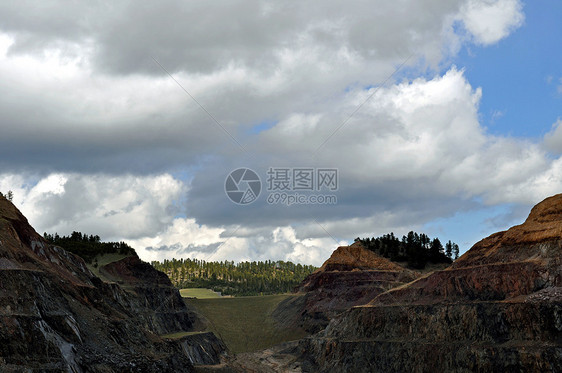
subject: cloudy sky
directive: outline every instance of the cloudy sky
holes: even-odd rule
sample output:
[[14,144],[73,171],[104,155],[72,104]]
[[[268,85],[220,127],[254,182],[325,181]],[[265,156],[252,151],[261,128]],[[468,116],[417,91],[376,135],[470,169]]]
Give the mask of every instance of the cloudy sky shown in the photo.
[[[288,260],[320,265],[336,247],[356,238],[394,232],[399,235],[415,230],[457,242],[463,252],[482,237],[522,221],[532,205],[562,190],[562,49],[561,2],[554,0],[529,1],[507,0],[296,1],[165,1],[61,2],[28,1],[0,2],[0,191],[14,190],[14,201],[39,232],[68,234],[74,230],[100,235],[104,240],[125,240],[134,246],[143,260],[185,257],[213,260]],[[241,205],[233,203],[224,191],[228,173],[239,168],[252,168],[261,179],[261,193],[254,202]],[[337,169],[337,191],[318,184],[318,169]],[[307,203],[289,205],[270,202],[299,194]],[[337,202],[329,204],[311,203],[310,198],[335,195]],[[313,179],[298,179],[299,169],[313,169]],[[283,172],[288,172],[288,190],[280,190]],[[250,183],[236,180],[233,187],[246,191]],[[297,189],[310,180],[314,191]]]

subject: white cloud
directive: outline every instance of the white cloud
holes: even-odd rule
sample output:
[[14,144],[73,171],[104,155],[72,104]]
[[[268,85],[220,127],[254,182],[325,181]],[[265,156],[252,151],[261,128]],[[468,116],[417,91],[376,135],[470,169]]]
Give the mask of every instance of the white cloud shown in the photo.
[[109,7],[96,4],[53,5],[39,10],[32,6],[23,13],[20,8],[26,3],[0,4],[0,74],[5,78],[0,86],[0,110],[3,114],[0,165],[4,170],[28,169],[70,172],[160,173],[182,164],[195,165],[202,156],[212,155],[229,140],[216,125],[154,61],[153,56],[230,132],[240,139],[248,127],[264,121],[330,110],[350,87],[373,86],[383,81],[409,56],[413,56],[407,65],[423,70],[428,67],[436,68],[464,43],[451,29],[455,21],[462,18],[475,35],[493,35],[494,39],[505,36],[520,22],[521,10],[517,2],[505,0],[490,2],[435,0],[415,0],[401,6],[383,1],[376,5],[362,2],[325,2],[321,8],[306,2],[289,5],[260,2],[190,3],[174,1],[147,4],[123,3]]
[[558,154],[562,153],[562,119],[559,118],[552,126],[551,130],[545,135],[544,140],[547,149]]
[[143,176],[126,175],[122,176],[67,174],[52,174],[34,181],[32,177],[22,175],[4,174],[0,176],[0,188],[5,190],[10,189],[14,191],[16,205],[40,233],[46,231],[51,233],[68,234],[75,230],[90,234],[97,234],[106,240],[122,238],[134,238],[159,234],[171,224],[174,216],[177,212],[176,201],[182,198],[185,191],[183,184],[169,175]]
[[[339,204],[318,212],[322,217],[321,226],[302,210],[281,207],[272,214],[259,206],[250,213],[228,202],[222,191],[223,174],[218,184],[203,190],[211,195],[209,200],[192,185],[188,187],[168,174],[149,176],[61,173],[39,177],[11,174],[0,177],[0,190],[14,189],[16,203],[39,231],[57,232],[67,234],[74,230],[101,235],[105,239],[124,239],[131,243],[146,260],[191,256],[209,260],[257,260],[276,259],[300,261],[319,265],[338,244],[329,236],[346,239],[395,231],[398,235],[420,226],[434,218],[452,213],[465,201],[479,196],[488,204],[514,203],[527,204],[536,202],[561,188],[562,160],[550,161],[540,144],[488,135],[478,121],[478,107],[482,92],[472,87],[461,70],[454,68],[430,80],[422,78],[380,89],[355,117],[322,149],[320,162],[340,169]],[[303,150],[310,151],[345,118],[347,114],[373,91],[356,90],[349,92],[341,104],[327,112],[291,115],[259,135],[258,150],[264,161],[278,157],[288,164],[299,165],[310,157],[302,158]],[[560,137],[558,121],[544,140],[548,145]],[[206,167],[195,173],[200,176],[223,172],[222,168]],[[229,223],[219,222],[219,216],[232,214],[234,219]],[[177,202],[184,198],[188,194],[188,207],[185,211]],[[186,218],[176,216],[187,211],[190,215]],[[235,224],[238,214],[246,219]],[[204,212],[195,207],[199,201]],[[314,212],[315,205],[305,209]],[[222,200],[220,207],[212,204]],[[443,201],[453,201],[448,207]]]
[[186,190],[182,183],[168,175],[137,177],[132,176],[112,177],[105,175],[52,174],[30,184],[33,178],[3,174],[0,178],[0,191],[14,190],[14,202],[39,233],[47,232],[65,235],[75,230],[90,234],[98,234],[105,240],[125,240],[134,247],[142,258],[148,261],[176,257],[190,257],[208,260],[289,260],[320,265],[331,252],[336,244],[331,238],[314,238],[298,239],[293,227],[266,228],[245,237],[242,231],[240,237],[235,236],[239,229],[233,228],[228,233],[225,228],[200,225],[192,218],[173,217],[177,212],[176,202]]
[[[353,180],[357,188],[380,185],[385,183],[400,182],[446,196],[461,194],[468,198],[482,196],[489,203],[525,202],[530,204],[545,194],[541,176],[549,169],[550,162],[540,145],[527,141],[489,135],[479,122],[478,109],[482,93],[480,88],[473,89],[461,70],[453,68],[441,76],[428,80],[420,78],[413,81],[378,90],[372,100],[362,108],[360,114],[353,118],[322,148],[321,155],[323,162],[339,168],[343,182]],[[335,108],[333,112],[303,116],[292,116],[261,135],[261,143],[264,148],[281,150],[279,144],[292,144],[283,148],[291,154],[301,151],[292,161],[296,166],[304,153],[302,149],[311,150],[321,143],[313,138],[325,138],[347,117],[337,113],[347,113],[372,92],[351,93],[347,103]],[[412,190],[392,190],[392,193],[404,193],[403,199],[411,198]],[[328,128],[322,135],[312,135],[321,131],[319,123]],[[525,195],[510,190],[527,187]],[[535,182],[529,185],[529,179],[535,178]]]
[[524,15],[522,11],[523,5],[519,0],[468,0],[461,8],[459,18],[463,23],[468,32],[473,36],[474,40],[477,44],[488,45],[493,44],[506,37],[512,32],[524,23]]
[[315,238],[297,239],[294,227],[281,227],[270,229],[248,237],[237,236],[238,229],[233,228],[234,236],[225,235],[226,230],[222,228],[214,228],[197,224],[194,219],[176,218],[166,231],[154,237],[147,237],[135,240],[127,240],[136,249],[140,256],[149,261],[183,257],[196,258],[209,261],[231,260],[236,262],[243,261],[266,260],[280,260],[319,265],[326,259],[338,244],[346,244],[346,240],[336,243],[330,238]]
[[[66,234],[76,230],[131,242],[146,260],[182,255],[217,260],[281,259],[320,264],[337,245],[324,229],[338,239],[361,235],[400,232],[453,212],[475,197],[490,203],[529,203],[559,187],[559,160],[549,161],[539,144],[488,135],[477,119],[482,90],[471,86],[461,70],[454,67],[434,76],[376,88],[411,54],[408,75],[436,70],[466,43],[494,44],[523,24],[522,4],[511,0],[488,1],[412,0],[398,6],[391,2],[323,2],[321,7],[305,1],[289,4],[264,2],[205,2],[121,3],[109,7],[76,3],[61,11],[56,6],[23,12],[11,3],[0,4],[0,109],[1,113],[0,165],[6,173],[0,176],[0,190],[14,189],[17,204],[38,230]],[[275,209],[257,204],[244,210],[227,202],[221,186],[231,166],[267,167],[280,165],[337,167],[342,174],[337,206],[327,209],[314,206]],[[250,155],[239,156],[238,148],[150,57],[155,57],[220,123],[242,143]],[[374,92],[373,96],[313,158],[314,150]],[[265,121],[277,124],[257,135],[248,134],[248,128]],[[185,183],[169,175],[177,171],[190,174]],[[557,126],[544,142],[558,142]],[[453,27],[461,21],[469,37]],[[19,173],[21,169],[36,171],[41,176]],[[184,193],[188,195],[186,210],[183,205]],[[320,216],[323,228],[313,221]]]

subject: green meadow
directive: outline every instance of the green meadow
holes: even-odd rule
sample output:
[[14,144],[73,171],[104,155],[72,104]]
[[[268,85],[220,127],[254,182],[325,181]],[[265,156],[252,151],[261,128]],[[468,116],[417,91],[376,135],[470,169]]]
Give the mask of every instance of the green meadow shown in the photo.
[[208,320],[208,329],[222,339],[232,353],[238,353],[262,350],[283,342],[300,339],[308,334],[300,328],[289,328],[279,325],[272,316],[272,312],[281,301],[296,295],[283,294],[275,295],[223,298],[191,299],[184,299],[187,304],[196,308],[196,310]]
[[185,289],[180,289],[180,293],[182,297],[195,298],[199,299],[203,299],[220,298],[221,296],[217,293],[211,290],[212,289],[198,288],[187,288]]

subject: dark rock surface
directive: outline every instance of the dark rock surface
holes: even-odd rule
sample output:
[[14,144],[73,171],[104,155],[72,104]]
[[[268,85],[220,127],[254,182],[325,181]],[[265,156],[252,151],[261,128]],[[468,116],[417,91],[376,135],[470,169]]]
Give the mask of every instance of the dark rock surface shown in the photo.
[[179,344],[185,355],[189,357],[190,361],[196,366],[203,365],[216,365],[220,364],[226,348],[223,342],[218,339],[212,332],[204,332],[191,335],[180,338],[174,342]]
[[[161,338],[161,334],[191,330],[194,317],[164,274],[160,273],[136,257],[131,257],[108,266],[107,271],[117,282],[104,282],[89,270],[82,259],[58,247],[49,245],[28,223],[25,217],[5,198],[0,197],[0,372],[194,372],[193,364],[206,363],[216,359],[225,348],[215,337],[207,336],[169,340]],[[207,355],[201,351],[215,351]]]
[[100,268],[100,272],[107,278],[118,283],[118,288],[126,291],[129,296],[123,304],[138,321],[142,323],[143,327],[152,331],[157,334],[167,334],[179,331],[188,331],[193,329],[193,325],[198,321],[195,311],[188,308],[177,290],[173,286],[168,277],[163,273],[154,269],[151,265],[142,261],[136,256],[131,256],[108,264]]
[[300,342],[300,352],[308,371],[334,372],[562,372],[562,194],[549,198],[534,207],[525,223],[495,234],[479,242],[446,270],[441,270],[375,296],[368,304],[354,307],[333,319],[325,330]]

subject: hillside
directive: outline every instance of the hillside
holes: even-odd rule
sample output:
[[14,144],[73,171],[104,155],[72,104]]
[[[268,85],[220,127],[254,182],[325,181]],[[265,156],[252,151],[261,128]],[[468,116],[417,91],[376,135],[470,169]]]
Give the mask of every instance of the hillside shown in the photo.
[[179,288],[209,288],[224,295],[244,296],[290,293],[304,278],[316,270],[316,266],[297,264],[284,261],[259,261],[235,263],[231,261],[209,262],[202,260],[186,258],[188,259],[180,259],[164,260],[163,262],[153,261],[152,265],[157,269],[167,274],[175,286]]
[[194,370],[194,364],[217,362],[225,347],[211,334],[189,335],[177,340],[170,340],[159,336],[193,330],[194,314],[185,305],[178,292],[163,273],[158,272],[135,256],[112,262],[102,268],[115,282],[104,281],[89,270],[83,259],[57,246],[51,245],[30,226],[26,218],[5,197],[0,197],[0,316],[0,371],[61,372],[98,372],[131,371],[188,372]]
[[277,319],[289,325],[296,325],[310,332],[316,332],[324,328],[335,315],[353,306],[367,303],[377,295],[397,286],[413,280],[421,274],[405,268],[364,248],[361,242],[356,242],[349,246],[338,247],[319,269],[304,279],[296,290],[303,296],[288,299],[280,304],[274,313]]
[[319,272],[334,271],[339,271],[362,270],[373,269],[393,271],[401,271],[403,268],[387,259],[376,254],[370,250],[365,250],[364,243],[356,243],[352,245],[339,247],[334,251],[329,259],[324,262],[319,271]]
[[324,331],[301,342],[300,349],[309,371],[397,372],[410,371],[485,372],[512,371],[539,372],[562,372],[562,252],[562,194],[545,200],[533,208],[525,222],[506,231],[494,234],[477,243],[449,268],[434,272],[407,284],[379,294],[366,305],[354,307],[335,318]]
[[103,256],[107,256],[112,254],[125,256],[136,255],[135,250],[124,242],[102,242],[100,237],[97,235],[89,235],[74,231],[70,236],[59,236],[57,233],[53,234],[44,233],[43,238],[50,244],[62,247],[66,250],[75,254],[83,258],[86,263],[96,265],[97,267],[99,258]]

